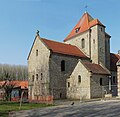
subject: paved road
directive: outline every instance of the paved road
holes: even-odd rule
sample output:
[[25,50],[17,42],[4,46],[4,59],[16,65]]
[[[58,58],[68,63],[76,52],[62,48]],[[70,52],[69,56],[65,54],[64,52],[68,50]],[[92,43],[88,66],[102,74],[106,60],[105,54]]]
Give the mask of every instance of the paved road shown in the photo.
[[13,117],[120,117],[120,100],[111,100],[107,101],[100,101],[92,102],[82,103],[78,102],[73,105],[63,105],[52,107],[43,108],[30,110],[17,112]]

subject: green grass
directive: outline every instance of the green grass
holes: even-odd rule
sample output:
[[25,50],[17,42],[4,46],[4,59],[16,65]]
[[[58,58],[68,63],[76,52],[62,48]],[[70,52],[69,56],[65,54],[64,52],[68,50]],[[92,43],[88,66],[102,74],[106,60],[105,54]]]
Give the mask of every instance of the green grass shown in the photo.
[[8,117],[9,112],[13,111],[26,110],[32,109],[35,108],[40,108],[44,107],[53,106],[49,104],[43,104],[37,103],[39,104],[33,103],[22,103],[21,109],[19,109],[20,104],[15,102],[0,102],[0,117]]

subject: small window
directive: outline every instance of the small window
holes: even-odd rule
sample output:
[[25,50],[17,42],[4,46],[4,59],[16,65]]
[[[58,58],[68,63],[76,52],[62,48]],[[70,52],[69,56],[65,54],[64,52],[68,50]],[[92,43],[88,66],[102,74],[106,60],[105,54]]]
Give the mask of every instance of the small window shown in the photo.
[[100,86],[102,86],[103,85],[102,80],[102,78],[100,78]]
[[93,39],[93,44],[95,44],[95,39]]
[[38,56],[38,48],[36,51],[36,56]]
[[36,80],[38,80],[38,74],[36,74]]
[[61,71],[65,71],[65,61],[63,59],[61,62]]
[[101,32],[103,30],[101,27]]
[[85,39],[83,37],[82,42],[82,49],[85,48]]
[[43,74],[41,72],[41,81],[43,78]]
[[81,83],[81,76],[79,74],[78,79],[78,83]]
[[70,82],[68,82],[68,89],[70,86]]
[[34,81],[34,75],[32,75],[32,81]]

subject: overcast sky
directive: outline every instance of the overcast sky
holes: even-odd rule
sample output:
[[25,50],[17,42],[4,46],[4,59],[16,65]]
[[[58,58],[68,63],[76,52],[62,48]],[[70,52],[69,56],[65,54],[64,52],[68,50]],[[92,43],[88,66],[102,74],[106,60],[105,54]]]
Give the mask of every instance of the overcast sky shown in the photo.
[[27,65],[27,57],[35,37],[36,30],[40,30],[40,36],[49,39],[62,42],[64,39],[76,24],[84,13],[85,11],[85,6],[87,3],[88,7],[87,10],[90,15],[95,18],[98,18],[106,27],[106,32],[110,34],[112,36],[111,39],[111,52],[117,53],[117,52],[120,48],[120,0],[0,0],[0,63],[12,64],[16,64]]

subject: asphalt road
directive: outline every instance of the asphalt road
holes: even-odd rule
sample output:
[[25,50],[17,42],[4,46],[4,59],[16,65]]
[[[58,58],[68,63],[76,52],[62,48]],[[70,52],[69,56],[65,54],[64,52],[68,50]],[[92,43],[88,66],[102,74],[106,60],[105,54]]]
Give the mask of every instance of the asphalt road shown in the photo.
[[30,110],[22,111],[16,113],[11,117],[120,117],[120,100],[110,100],[106,101],[101,101],[89,102],[83,103],[77,102],[76,101],[74,105],[69,104],[65,105],[61,105],[52,107],[43,108]]

